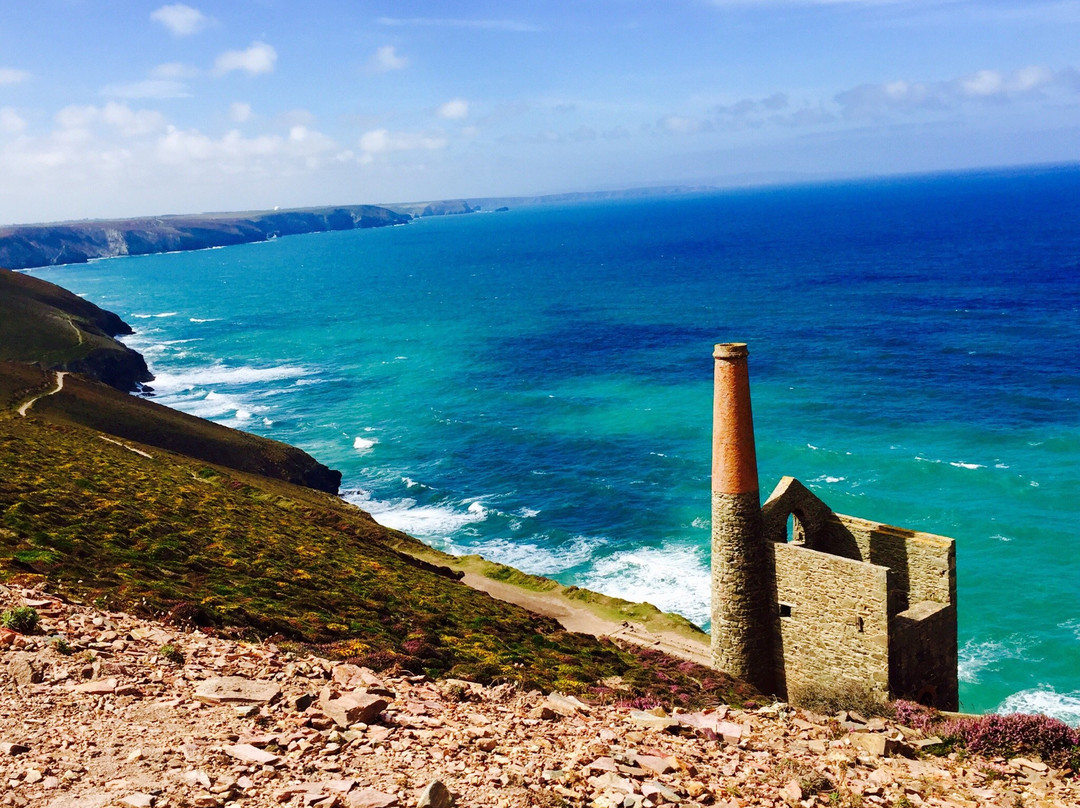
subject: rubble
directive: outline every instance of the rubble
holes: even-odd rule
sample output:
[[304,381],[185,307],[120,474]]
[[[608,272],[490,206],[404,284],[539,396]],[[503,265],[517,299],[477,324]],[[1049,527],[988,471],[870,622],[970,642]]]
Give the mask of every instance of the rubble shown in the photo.
[[[925,757],[919,749],[936,740],[888,721],[849,714],[829,719],[776,703],[755,710],[727,707],[694,713],[631,709],[559,693],[524,692],[511,683],[488,686],[411,674],[385,675],[352,665],[286,651],[270,643],[241,643],[69,603],[36,590],[0,586],[0,609],[36,601],[42,622],[36,635],[15,634],[0,647],[0,806],[31,808],[368,808],[576,806],[632,808],[872,806],[1074,806],[1080,803],[1080,782],[1038,760]],[[164,657],[165,643],[180,651]]]

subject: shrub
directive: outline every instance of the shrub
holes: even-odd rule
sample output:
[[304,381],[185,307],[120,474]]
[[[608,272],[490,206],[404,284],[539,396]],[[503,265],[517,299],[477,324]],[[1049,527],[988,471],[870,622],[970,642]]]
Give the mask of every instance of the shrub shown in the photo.
[[32,633],[37,627],[39,623],[39,616],[37,610],[31,607],[24,606],[5,611],[0,617],[0,624],[9,629],[24,634]]
[[810,684],[797,688],[792,688],[789,694],[791,703],[798,707],[823,715],[834,715],[842,711],[855,711],[866,717],[884,717],[889,715],[889,706],[879,695],[862,683],[845,682],[837,684]]
[[183,664],[185,660],[185,656],[182,651],[178,646],[171,644],[165,644],[160,647],[159,652],[161,657],[175,664]]
[[62,655],[69,656],[73,654],[75,650],[63,637],[56,637],[49,642],[55,650]]
[[928,734],[932,726],[941,720],[941,714],[935,709],[916,702],[904,700],[896,700],[892,705],[894,719],[901,725],[915,729]]
[[1014,714],[1006,715],[991,714],[975,718],[962,718],[949,721],[938,730],[944,737],[958,739],[970,752],[987,756],[1000,756],[1008,758],[1033,754],[1056,766],[1075,766],[1080,759],[1080,733],[1060,720],[1043,715]]

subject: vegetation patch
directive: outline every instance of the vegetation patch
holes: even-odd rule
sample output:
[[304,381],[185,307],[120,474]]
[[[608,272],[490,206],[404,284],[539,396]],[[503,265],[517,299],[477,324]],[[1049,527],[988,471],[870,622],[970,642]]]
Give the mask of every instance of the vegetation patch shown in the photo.
[[[679,662],[563,630],[559,624],[464,586],[452,572],[394,549],[416,541],[375,524],[369,515],[331,495],[155,449],[149,458],[100,439],[98,432],[76,424],[50,422],[32,414],[26,418],[0,416],[0,578],[41,583],[106,608],[119,608],[215,631],[275,637],[377,669],[394,668],[484,682],[511,681],[548,691],[555,689],[612,700],[640,699],[689,709],[721,703],[741,703],[750,690],[726,677],[695,666],[682,670]],[[625,684],[617,691],[596,684],[617,678]]]

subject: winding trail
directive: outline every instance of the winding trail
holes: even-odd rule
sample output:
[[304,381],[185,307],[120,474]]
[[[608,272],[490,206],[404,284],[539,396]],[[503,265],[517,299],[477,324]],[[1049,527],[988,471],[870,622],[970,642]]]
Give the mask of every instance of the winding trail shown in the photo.
[[491,579],[471,571],[466,571],[462,583],[487,593],[496,599],[516,604],[532,612],[555,619],[569,631],[619,639],[663,651],[667,654],[708,666],[712,663],[708,640],[705,636],[698,641],[667,631],[654,632],[642,625],[629,621],[618,621],[606,619],[584,605],[576,604],[557,592],[538,592]]
[[17,411],[21,417],[26,417],[27,413],[39,399],[53,395],[61,391],[64,386],[64,378],[68,372],[64,371],[56,371],[56,382],[55,387],[51,390],[36,396],[27,401],[20,406]]

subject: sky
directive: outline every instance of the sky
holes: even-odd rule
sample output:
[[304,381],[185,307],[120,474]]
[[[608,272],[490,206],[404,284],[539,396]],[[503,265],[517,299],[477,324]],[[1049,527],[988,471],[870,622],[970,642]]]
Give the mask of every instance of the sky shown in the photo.
[[172,3],[115,0],[0,0],[0,223],[602,190],[669,184],[737,185],[1080,161],[1080,0],[412,0],[243,0]]

